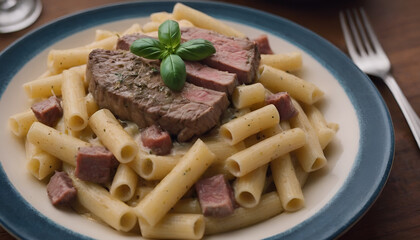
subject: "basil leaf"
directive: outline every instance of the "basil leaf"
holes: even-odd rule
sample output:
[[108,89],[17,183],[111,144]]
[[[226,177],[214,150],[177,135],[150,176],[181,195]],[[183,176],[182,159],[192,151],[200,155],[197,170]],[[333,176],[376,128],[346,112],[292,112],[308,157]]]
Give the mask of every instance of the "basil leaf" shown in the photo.
[[162,79],[166,86],[167,86],[172,90],[176,91],[180,91],[183,87],[185,83],[186,77],[186,69],[185,64],[181,58],[177,55],[172,54],[162,60],[160,67],[160,71]]
[[182,59],[190,61],[196,61],[201,60],[215,53],[217,51],[216,50],[210,41],[202,39],[195,39],[188,41],[181,44],[175,53],[181,57]]
[[161,59],[162,57],[162,52],[164,51],[164,47],[158,40],[150,38],[144,38],[134,41],[130,47],[130,51],[134,54],[143,57],[150,59]]
[[166,20],[166,21],[162,23],[159,27],[158,31],[158,35],[159,41],[169,50],[170,48],[171,53],[174,53],[176,49],[179,45],[181,41],[181,35],[178,23],[172,20]]

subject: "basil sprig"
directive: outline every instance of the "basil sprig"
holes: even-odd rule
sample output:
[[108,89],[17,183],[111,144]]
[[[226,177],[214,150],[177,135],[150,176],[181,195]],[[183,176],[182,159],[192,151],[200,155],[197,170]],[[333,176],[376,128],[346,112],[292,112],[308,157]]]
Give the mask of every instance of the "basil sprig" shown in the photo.
[[183,88],[186,78],[186,68],[183,59],[189,61],[196,61],[201,60],[217,52],[211,42],[203,39],[195,39],[182,43],[181,42],[181,34],[178,23],[172,20],[167,20],[159,26],[158,33],[158,40],[150,38],[144,38],[134,41],[129,50],[134,54],[149,59],[161,59],[160,71],[163,82],[172,90],[179,91]]

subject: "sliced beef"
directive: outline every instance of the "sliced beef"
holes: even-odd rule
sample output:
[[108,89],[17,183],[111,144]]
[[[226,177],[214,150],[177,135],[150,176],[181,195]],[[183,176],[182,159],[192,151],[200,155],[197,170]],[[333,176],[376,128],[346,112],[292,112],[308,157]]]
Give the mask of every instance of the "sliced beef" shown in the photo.
[[52,204],[56,206],[62,206],[67,205],[74,201],[77,195],[77,191],[74,187],[71,178],[64,172],[60,172],[56,171],[54,175],[51,177],[49,182],[47,186],[47,190],[48,196]]
[[34,104],[33,104],[31,108],[39,122],[40,122],[51,127],[53,127],[63,115],[63,110],[60,104],[61,100],[55,96],[51,96],[51,97],[47,99]]
[[267,35],[265,34],[263,34],[261,35],[255,39],[254,40],[255,44],[256,43],[259,50],[260,54],[273,54],[273,52],[270,46]]
[[185,62],[187,74],[187,81],[195,85],[214,90],[224,92],[229,95],[231,95],[234,89],[238,84],[238,82],[236,74],[225,71],[221,71],[207,66],[198,62]]
[[[238,84],[238,80],[236,74],[218,70],[219,69],[212,68],[199,62],[193,62],[185,61],[186,67],[187,77],[187,81],[194,84],[194,85],[218,91],[224,92],[229,95],[231,95],[234,89]],[[133,34],[129,35],[125,35],[119,39],[117,45],[117,49],[129,50],[131,44],[136,40],[142,38],[150,38],[149,36],[141,34]]]
[[141,140],[144,146],[151,149],[152,153],[156,154],[157,155],[164,155],[169,154],[172,148],[172,141],[170,136],[168,132],[167,131],[163,131],[160,127],[156,125],[153,125],[149,127],[142,131],[141,136]]
[[225,217],[233,213],[235,204],[234,205],[233,193],[231,188],[229,184],[222,174],[220,174],[212,177],[199,180],[195,185],[202,211],[205,216],[220,217]]
[[222,114],[227,108],[229,104],[226,94],[186,83],[181,92],[174,92],[164,85],[159,72],[159,61],[143,59],[129,52],[120,50],[116,51],[97,49],[90,52],[86,75],[89,82],[89,89],[99,106],[110,110],[121,119],[133,121],[141,128],[157,124],[163,129],[176,136],[179,141],[186,141],[195,136],[200,136],[218,124]]
[[79,149],[76,159],[77,163],[75,172],[75,176],[82,180],[102,184],[104,184],[112,180],[114,174],[118,165],[118,162],[113,154],[108,150],[104,147],[100,146],[94,146],[90,147],[83,147]]
[[296,115],[298,112],[295,108],[291,100],[291,98],[287,92],[281,92],[267,96],[265,100],[267,104],[273,104],[277,109],[279,113],[281,120],[288,120]]
[[221,70],[236,73],[240,84],[251,84],[255,79],[260,60],[260,55],[257,46],[254,42],[247,39],[231,37],[225,36],[212,31],[198,28],[181,28],[181,38],[185,41],[193,39],[204,39],[212,42],[216,50],[216,53],[202,61],[204,63],[209,66]]

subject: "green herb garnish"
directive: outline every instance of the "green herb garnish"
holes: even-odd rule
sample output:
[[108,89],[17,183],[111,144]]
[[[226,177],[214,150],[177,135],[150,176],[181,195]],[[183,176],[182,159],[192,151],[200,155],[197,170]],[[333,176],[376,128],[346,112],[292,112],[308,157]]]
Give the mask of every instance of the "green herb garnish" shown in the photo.
[[181,42],[181,34],[178,23],[172,20],[167,20],[159,26],[158,35],[159,40],[148,38],[144,38],[134,41],[130,48],[132,53],[145,58],[152,59],[158,59],[162,60],[160,66],[160,71],[163,82],[172,90],[179,91],[183,88],[186,78],[186,68],[183,60],[194,61],[201,60],[217,52],[211,42],[203,39],[195,39],[182,43]]

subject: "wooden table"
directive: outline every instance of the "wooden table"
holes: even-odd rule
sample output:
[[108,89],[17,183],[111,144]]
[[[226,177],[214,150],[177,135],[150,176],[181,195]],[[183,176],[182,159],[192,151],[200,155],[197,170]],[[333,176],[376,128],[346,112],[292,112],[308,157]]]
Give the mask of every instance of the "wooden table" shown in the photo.
[[[393,0],[352,0],[320,1],[316,4],[292,3],[299,1],[263,0],[258,1],[246,0],[231,0],[227,2],[248,6],[265,11],[291,20],[311,30],[325,38],[343,51],[347,51],[338,20],[338,12],[348,7],[364,7],[381,42],[391,61],[394,75],[403,91],[417,113],[420,113],[420,1],[416,0],[397,1]],[[340,239],[420,239],[420,152],[397,104],[389,91],[383,83],[375,80],[375,83],[386,102],[390,110],[395,131],[395,159],[389,179],[383,191],[371,208],[355,225],[340,237]],[[59,17],[84,9],[117,2],[116,0],[92,0],[88,1],[80,0],[63,1],[43,0],[44,10],[36,23],[27,29],[14,33],[0,35],[0,52],[14,41],[28,32]],[[15,239],[0,228],[0,240]]]

